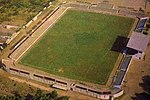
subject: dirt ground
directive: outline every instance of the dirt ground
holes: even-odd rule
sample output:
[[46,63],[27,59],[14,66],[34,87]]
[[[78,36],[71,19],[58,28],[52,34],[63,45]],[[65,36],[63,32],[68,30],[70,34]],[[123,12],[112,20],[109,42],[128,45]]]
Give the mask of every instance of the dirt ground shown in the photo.
[[[148,47],[145,53],[146,53],[145,60],[132,60],[129,70],[125,79],[124,86],[123,84],[123,88],[125,91],[125,96],[123,96],[121,100],[132,100],[131,96],[132,97],[136,97],[135,96],[136,93],[140,93],[144,92],[143,87],[140,86],[140,83],[143,83],[142,79],[143,77],[149,75],[150,77],[150,46],[148,46]],[[143,100],[145,100],[144,98]]]
[[[138,10],[140,8],[144,8],[145,4],[144,0],[117,0],[119,1],[119,5],[122,6],[130,7],[134,8]],[[115,1],[116,0],[114,0],[114,1]]]
[[[23,84],[27,86],[29,85],[30,88],[31,86],[37,88],[38,88],[45,91],[50,92],[54,90],[55,90],[55,89],[50,87],[49,85],[45,84],[35,81],[24,78],[22,78],[18,76],[14,76],[5,72],[3,72],[2,71],[1,69],[0,72],[1,72],[0,74],[1,76],[1,73],[2,73],[6,75],[3,76],[8,77],[8,79],[10,79],[21,84]],[[56,92],[57,91],[59,95],[64,96],[68,96],[71,98],[68,100],[98,100],[98,99],[88,96],[75,92],[69,91],[65,91],[56,89]]]
[[145,4],[145,0],[60,0],[63,1],[80,1],[84,2],[97,3],[101,3],[101,2],[113,4],[116,6],[118,6],[131,7],[136,9],[143,8],[144,10]]

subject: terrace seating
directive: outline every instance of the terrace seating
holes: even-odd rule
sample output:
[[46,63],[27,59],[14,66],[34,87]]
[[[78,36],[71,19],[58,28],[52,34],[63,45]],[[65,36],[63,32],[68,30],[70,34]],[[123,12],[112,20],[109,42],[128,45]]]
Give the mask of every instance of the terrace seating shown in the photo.
[[141,33],[143,31],[145,24],[147,21],[147,19],[140,19],[135,29],[136,32],[140,32]]
[[131,60],[132,56],[125,56],[119,67],[119,70],[117,74],[113,83],[113,87],[120,88],[121,88],[121,85],[127,72],[129,64]]

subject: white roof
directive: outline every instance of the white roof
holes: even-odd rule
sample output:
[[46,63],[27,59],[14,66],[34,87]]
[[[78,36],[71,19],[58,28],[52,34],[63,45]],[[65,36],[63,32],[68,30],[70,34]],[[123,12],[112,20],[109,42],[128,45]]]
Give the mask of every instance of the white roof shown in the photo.
[[127,47],[137,50],[142,52],[145,51],[147,46],[149,42],[149,36],[147,35],[141,34],[143,33],[133,32],[131,36],[127,45]]
[[52,87],[55,88],[65,90],[69,89],[67,87],[56,84],[53,84]]

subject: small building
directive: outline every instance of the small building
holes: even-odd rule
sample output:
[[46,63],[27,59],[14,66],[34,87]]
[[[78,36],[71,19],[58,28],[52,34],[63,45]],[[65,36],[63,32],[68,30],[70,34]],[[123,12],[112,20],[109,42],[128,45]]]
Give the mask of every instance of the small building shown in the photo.
[[141,33],[135,32],[133,32],[128,42],[127,46],[128,50],[131,49],[135,51],[137,51],[134,55],[133,53],[133,58],[142,59],[145,51],[148,45],[149,41],[149,36]]

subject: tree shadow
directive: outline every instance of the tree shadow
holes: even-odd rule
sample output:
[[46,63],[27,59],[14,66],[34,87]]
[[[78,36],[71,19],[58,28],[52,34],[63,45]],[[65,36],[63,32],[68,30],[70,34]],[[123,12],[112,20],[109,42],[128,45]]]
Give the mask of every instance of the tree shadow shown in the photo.
[[150,100],[150,77],[148,74],[147,76],[143,76],[142,79],[143,82],[138,84],[140,85],[139,86],[143,88],[144,92],[140,93],[135,93],[135,96],[130,98],[133,100]]
[[150,100],[150,95],[144,92],[142,93],[135,93],[135,97],[131,97],[132,100]]
[[28,93],[25,97],[25,100],[33,100],[33,95],[32,95]]
[[0,61],[0,68],[4,67],[3,66],[1,58]]

